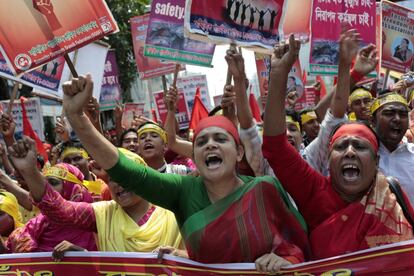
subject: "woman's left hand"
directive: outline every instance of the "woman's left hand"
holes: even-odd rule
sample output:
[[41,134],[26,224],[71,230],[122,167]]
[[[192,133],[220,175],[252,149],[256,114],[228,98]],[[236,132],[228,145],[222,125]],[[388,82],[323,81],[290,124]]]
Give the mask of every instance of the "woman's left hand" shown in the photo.
[[258,258],[255,262],[255,264],[257,271],[265,273],[276,273],[280,271],[281,267],[286,266],[292,264],[283,258],[273,253],[269,253],[262,256]]
[[153,251],[154,253],[158,253],[157,258],[159,263],[161,263],[163,258],[164,254],[170,254],[174,256],[185,258],[189,258],[188,254],[186,250],[182,250],[175,248],[171,246],[162,246]]
[[87,250],[83,248],[73,244],[72,243],[65,240],[64,240],[56,246],[55,247],[52,253],[52,257],[55,262],[58,262],[62,260],[65,254],[65,252],[70,251],[87,251]]

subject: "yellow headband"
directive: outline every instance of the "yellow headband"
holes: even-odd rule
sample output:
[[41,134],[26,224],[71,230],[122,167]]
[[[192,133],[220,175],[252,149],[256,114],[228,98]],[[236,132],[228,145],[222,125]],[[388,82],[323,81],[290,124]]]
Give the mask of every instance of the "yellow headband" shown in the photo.
[[350,96],[348,101],[349,105],[356,100],[364,98],[367,98],[372,99],[372,96],[370,92],[360,88],[355,90],[354,90]]
[[311,110],[313,111],[309,111],[305,113],[301,114],[301,118],[302,124],[303,125],[312,120],[313,120],[317,119],[317,115],[316,115],[315,111]]
[[81,181],[74,175],[68,171],[61,167],[57,166],[52,166],[54,167],[50,167],[46,168],[43,172],[43,175],[46,177],[54,177],[63,180],[82,185],[82,181]]
[[146,162],[137,154],[134,153],[126,149],[122,148],[118,148],[119,151],[123,153],[126,157],[139,164],[141,164],[145,166],[147,166]]
[[166,132],[159,126],[155,124],[149,123],[138,129],[137,134],[138,132],[138,138],[143,134],[149,132],[154,132],[158,134],[164,142],[165,143],[167,143],[167,139]]
[[400,103],[404,105],[408,108],[408,104],[406,100],[400,95],[395,93],[391,93],[387,95],[386,96],[375,99],[371,107],[371,112],[372,114],[380,108],[386,104],[391,103]]
[[74,153],[82,155],[83,158],[88,159],[89,157],[88,153],[83,149],[82,148],[72,147],[68,147],[64,149],[60,156],[61,161],[69,155]]
[[14,225],[15,229],[21,226],[23,226],[21,213],[19,211],[19,206],[16,197],[12,194],[4,190],[0,190],[0,210],[6,213],[12,217],[14,221]]
[[292,116],[286,116],[286,123],[291,123],[295,125],[299,131],[301,130],[300,127],[299,122],[293,120]]

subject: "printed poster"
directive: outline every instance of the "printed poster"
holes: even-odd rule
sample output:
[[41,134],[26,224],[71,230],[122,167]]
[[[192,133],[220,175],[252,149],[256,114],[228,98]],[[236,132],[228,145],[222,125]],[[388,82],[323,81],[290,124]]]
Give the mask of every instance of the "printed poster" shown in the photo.
[[314,86],[306,86],[303,94],[302,97],[299,98],[295,104],[295,107],[294,107],[296,111],[299,111],[306,108],[314,107],[315,105],[317,96],[318,96]]
[[313,1],[312,20],[312,32],[310,62],[310,74],[321,75],[337,75],[339,58],[339,42],[338,42],[343,24],[351,28],[357,29],[361,35],[363,45],[375,44],[376,40],[376,6],[374,0],[355,1],[335,0],[329,1],[321,0]]
[[36,90],[40,90],[51,94],[55,94],[58,90],[61,83],[62,72],[65,64],[65,60],[64,57],[59,57],[49,62],[34,70],[27,72],[23,74],[19,77],[15,77],[12,71],[8,65],[5,58],[0,51],[0,75],[8,79],[16,81],[35,88]]
[[185,0],[152,0],[151,11],[146,40],[144,55],[150,57],[169,60],[180,63],[211,67],[212,60],[214,52],[215,45],[193,40],[184,36],[184,20]]
[[381,67],[403,73],[409,72],[413,62],[414,44],[414,11],[387,1],[382,1],[382,60]]
[[112,49],[107,54],[106,61],[104,67],[104,74],[102,82],[100,97],[99,101],[100,107],[100,111],[110,110],[115,109],[117,103],[121,98],[121,88],[119,84],[119,76],[115,53]]
[[13,74],[19,74],[30,69],[37,67],[54,59],[59,56],[72,51],[101,38],[113,32],[118,31],[118,27],[104,0],[74,0],[68,1],[46,0],[34,0],[32,1],[0,1],[0,33],[1,49],[8,63],[11,67]]
[[125,103],[123,107],[122,124],[126,129],[130,128],[133,120],[136,117],[144,114],[145,103]]
[[170,62],[162,61],[158,59],[154,58],[149,58],[144,55],[144,50],[148,27],[149,18],[150,14],[146,14],[141,16],[137,16],[130,19],[131,27],[131,31],[133,43],[134,51],[135,58],[140,79],[147,79],[161,76],[167,74],[174,73],[175,68],[175,64]]
[[258,53],[255,53],[255,57],[257,73],[259,84],[260,92],[260,96],[262,97],[267,95],[269,82],[268,83],[271,66],[270,65],[270,57],[267,55],[262,54]]
[[[31,124],[33,129],[41,140],[43,141],[45,140],[44,131],[44,126],[42,110],[39,97],[33,97],[31,98],[26,98],[25,105],[27,116]],[[16,125],[15,133],[15,137],[22,137],[23,133],[23,124],[21,104],[19,99],[16,99],[13,104],[12,111],[12,117]],[[0,107],[3,112],[8,112],[9,100],[5,100],[0,102],[1,107]]]
[[192,113],[192,109],[194,104],[194,100],[197,88],[200,88],[200,93],[202,102],[209,111],[213,108],[211,106],[207,80],[206,75],[195,75],[191,76],[181,77],[177,79],[177,87],[179,91],[183,91],[187,102],[189,113],[190,114]]
[[[187,129],[189,126],[190,118],[189,120],[190,114],[187,105],[187,104],[183,90],[179,90],[179,95],[178,93],[179,98],[177,104],[177,109],[175,115],[176,118],[178,122],[180,130],[181,129]],[[157,92],[153,93],[153,95],[157,111],[158,118],[164,123],[165,123],[167,116],[168,111],[166,106],[164,102],[164,91],[159,91],[161,92]]]
[[246,46],[255,47],[255,51],[264,48],[271,49],[280,39],[280,24],[285,0],[219,0],[215,1],[203,0],[188,0],[186,7],[186,12],[185,27],[190,37],[211,41],[217,44],[226,44],[235,43],[240,46]]

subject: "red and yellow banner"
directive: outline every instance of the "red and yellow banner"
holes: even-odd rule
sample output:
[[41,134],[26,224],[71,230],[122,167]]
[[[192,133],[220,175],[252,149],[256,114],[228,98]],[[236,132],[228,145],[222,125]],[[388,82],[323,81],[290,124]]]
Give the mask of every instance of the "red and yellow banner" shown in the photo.
[[[235,264],[203,264],[184,259],[166,255],[161,263],[157,262],[156,254],[152,253],[80,252],[69,252],[61,262],[54,262],[51,257],[51,253],[10,254],[0,255],[0,275],[37,276],[67,275],[86,276],[96,275],[115,276],[154,275],[195,275],[199,276],[208,275],[266,275],[257,272],[253,263]],[[320,275],[327,276],[339,275],[343,276],[358,275],[414,275],[414,240],[380,247],[322,260],[293,265],[283,269],[279,274],[283,275],[308,276]]]

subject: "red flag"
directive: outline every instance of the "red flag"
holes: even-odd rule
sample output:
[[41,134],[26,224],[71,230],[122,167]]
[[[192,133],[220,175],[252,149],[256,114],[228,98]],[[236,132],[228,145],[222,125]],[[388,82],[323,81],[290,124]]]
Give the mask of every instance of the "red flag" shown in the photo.
[[192,111],[190,123],[189,128],[194,130],[201,119],[208,117],[209,113],[207,109],[204,105],[201,99],[200,87],[197,87],[197,90],[195,95],[193,108]]
[[21,106],[22,110],[23,132],[23,135],[27,136],[35,140],[37,151],[44,159],[45,162],[49,161],[48,160],[48,156],[42,142],[36,133],[33,129],[29,120],[27,116],[26,108],[24,103],[27,99],[23,97],[20,97]]
[[326,95],[327,91],[326,92],[326,87],[325,83],[321,77],[322,76],[316,76],[316,81],[319,81],[320,83],[321,88],[320,89],[320,99],[321,99]]
[[154,122],[158,122],[158,120],[156,112],[154,108],[152,109],[151,110],[151,111],[153,119]]
[[250,107],[253,117],[256,121],[257,123],[261,123],[262,121],[261,116],[260,109],[257,102],[255,97],[253,93],[250,92],[249,99],[249,103]]
[[303,70],[302,81],[304,86],[306,86],[307,80],[307,74],[306,70]]

